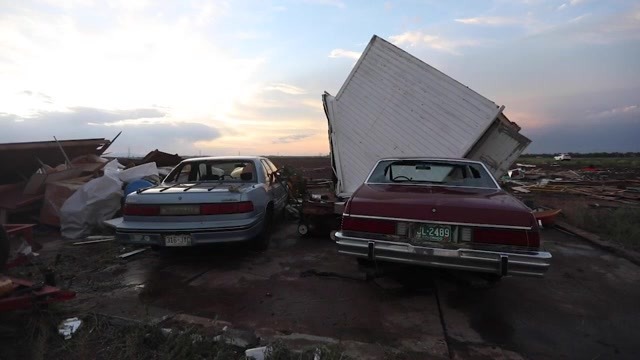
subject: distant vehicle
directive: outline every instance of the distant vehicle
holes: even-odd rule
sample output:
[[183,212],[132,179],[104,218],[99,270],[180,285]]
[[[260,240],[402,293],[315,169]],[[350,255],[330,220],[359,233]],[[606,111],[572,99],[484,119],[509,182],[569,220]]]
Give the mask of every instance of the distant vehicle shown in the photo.
[[571,160],[571,156],[569,154],[563,153],[554,157],[555,160],[558,161],[569,161]]
[[116,225],[116,237],[122,243],[142,244],[160,247],[181,247],[205,244],[250,241],[260,250],[268,247],[274,220],[277,214],[282,214],[286,205],[288,193],[286,185],[280,182],[277,168],[269,159],[261,157],[206,157],[184,160],[171,171],[159,186],[139,190],[127,196],[124,205],[122,222]]
[[374,261],[384,261],[441,268],[473,271],[491,274],[496,278],[506,275],[543,276],[549,267],[552,255],[542,249],[537,222],[530,209],[518,200],[500,188],[494,177],[482,162],[463,159],[405,158],[380,160],[374,167],[366,181],[356,190],[346,205],[340,230],[335,235],[337,246],[340,253]]

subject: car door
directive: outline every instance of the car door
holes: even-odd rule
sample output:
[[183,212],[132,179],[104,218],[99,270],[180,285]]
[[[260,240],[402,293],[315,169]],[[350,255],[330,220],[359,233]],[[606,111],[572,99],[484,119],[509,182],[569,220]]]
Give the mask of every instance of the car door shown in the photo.
[[267,175],[267,185],[273,198],[274,204],[274,210],[278,213],[283,210],[286,205],[287,197],[287,190],[285,186],[277,179],[276,171],[267,160],[261,158],[261,163],[265,172]]

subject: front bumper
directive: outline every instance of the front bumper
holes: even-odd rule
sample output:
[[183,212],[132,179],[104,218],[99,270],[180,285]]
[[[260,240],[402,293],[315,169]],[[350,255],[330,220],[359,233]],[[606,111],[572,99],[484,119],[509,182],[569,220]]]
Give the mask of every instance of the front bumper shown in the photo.
[[391,242],[346,236],[338,231],[335,235],[339,253],[368,259],[449,269],[464,270],[502,275],[513,275],[542,277],[549,268],[552,257],[550,253],[541,251],[490,251],[470,249],[445,249],[433,247],[416,246],[408,243]]
[[158,246],[165,246],[165,235],[190,235],[191,241],[190,246],[221,243],[228,243],[248,241],[259,235],[262,230],[265,222],[261,219],[260,220],[247,226],[227,227],[196,228],[192,229],[185,228],[183,223],[180,227],[173,228],[152,229],[144,228],[116,228],[116,239],[120,242],[130,244],[134,244]]

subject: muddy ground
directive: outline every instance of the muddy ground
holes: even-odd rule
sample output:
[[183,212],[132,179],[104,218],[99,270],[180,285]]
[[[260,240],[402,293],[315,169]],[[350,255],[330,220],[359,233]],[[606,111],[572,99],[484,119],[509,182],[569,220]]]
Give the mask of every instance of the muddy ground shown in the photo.
[[[118,324],[157,324],[156,329],[195,325],[209,330],[212,337],[225,326],[256,335],[256,341],[262,344],[280,341],[297,350],[317,344],[337,346],[346,354],[359,359],[495,359],[635,359],[640,352],[637,336],[640,331],[640,267],[596,248],[580,239],[553,229],[544,229],[544,244],[554,257],[550,272],[542,279],[508,277],[493,286],[461,273],[402,269],[373,281],[369,281],[353,259],[339,255],[328,237],[298,238],[295,223],[284,223],[274,235],[272,247],[264,253],[255,253],[242,246],[219,246],[158,253],[149,250],[126,259],[116,259],[116,255],[128,250],[113,242],[74,247],[51,233],[38,235],[44,246],[38,261],[51,265],[59,253],[56,269],[59,285],[78,291],[77,299],[49,309],[46,326],[53,326],[65,317],[81,316],[87,325],[79,330],[77,337],[105,327],[99,319]],[[34,312],[0,314],[1,358],[29,358],[33,345],[21,337],[34,322]],[[52,346],[45,342],[36,358],[79,358],[76,347]],[[136,358],[125,351],[127,336],[112,338],[110,346],[105,340],[83,348],[86,354],[94,354],[104,347],[113,346],[123,358]],[[22,268],[22,276],[38,276],[34,268]],[[237,348],[229,358],[242,357]]]

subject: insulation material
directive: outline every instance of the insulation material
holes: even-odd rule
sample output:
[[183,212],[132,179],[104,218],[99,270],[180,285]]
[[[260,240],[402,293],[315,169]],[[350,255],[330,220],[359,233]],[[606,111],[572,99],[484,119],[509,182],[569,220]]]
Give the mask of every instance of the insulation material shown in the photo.
[[46,187],[43,204],[40,213],[40,223],[58,227],[60,226],[60,210],[65,201],[81,187],[85,184],[88,179],[84,178],[79,178],[75,179],[72,179],[50,183],[46,185]]
[[76,239],[85,237],[104,226],[103,222],[112,218],[117,213],[121,206],[121,199],[123,195],[123,183],[119,178],[121,166],[115,159],[106,165],[104,169],[104,176],[89,181],[80,188],[64,202],[60,212],[61,232],[65,238]]

